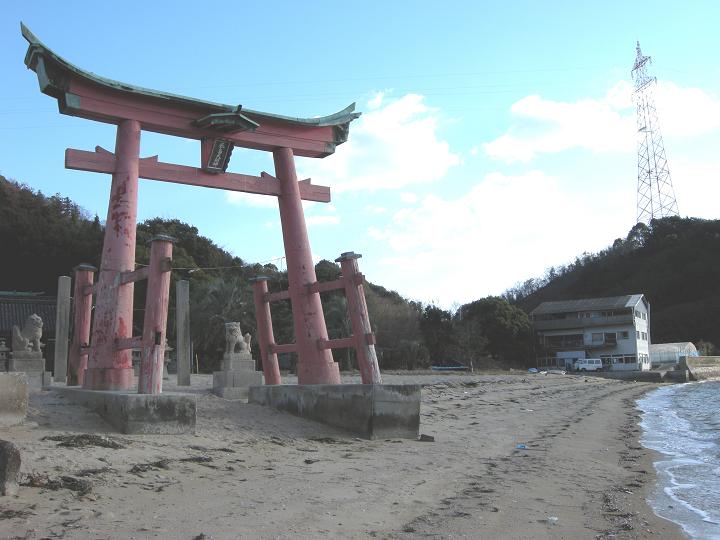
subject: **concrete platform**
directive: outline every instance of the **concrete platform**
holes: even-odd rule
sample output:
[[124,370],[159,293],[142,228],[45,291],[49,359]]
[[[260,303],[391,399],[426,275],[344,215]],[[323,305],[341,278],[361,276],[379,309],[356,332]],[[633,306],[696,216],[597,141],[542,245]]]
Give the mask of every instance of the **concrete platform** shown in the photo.
[[384,438],[417,438],[419,434],[421,389],[420,385],[377,385],[348,384],[344,385],[278,385],[252,386],[249,390],[249,403],[265,405],[296,415],[350,431],[363,437],[371,439]]
[[51,389],[73,402],[88,407],[96,412],[120,432],[126,434],[176,434],[195,433],[196,421],[196,397],[192,395],[172,393],[165,393],[157,395],[139,394],[132,392],[86,390],[79,387],[69,387],[55,386]]
[[37,391],[51,386],[53,382],[53,378],[51,372],[25,372],[27,378],[28,384],[29,389],[33,391]]
[[22,423],[26,419],[28,400],[28,385],[27,378],[25,373],[0,373],[0,426],[5,427]]

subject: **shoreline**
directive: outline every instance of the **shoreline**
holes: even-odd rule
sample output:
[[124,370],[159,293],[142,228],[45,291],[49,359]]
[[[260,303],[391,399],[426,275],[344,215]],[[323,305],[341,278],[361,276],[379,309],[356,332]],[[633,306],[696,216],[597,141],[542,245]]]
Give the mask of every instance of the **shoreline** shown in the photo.
[[630,522],[635,528],[639,526],[656,533],[653,528],[664,530],[674,538],[689,538],[680,525],[655,513],[648,500],[653,489],[657,486],[659,479],[654,463],[661,460],[667,456],[657,451],[643,446],[640,440],[643,434],[643,429],[640,425],[642,418],[642,411],[637,405],[637,401],[649,393],[663,386],[658,384],[646,389],[626,404],[632,405],[634,413],[629,415],[628,423],[621,429],[627,434],[633,436],[625,441],[626,450],[622,454],[629,460],[635,458],[638,466],[637,471],[645,471],[637,474],[645,475],[645,481],[629,495],[630,501],[629,505],[637,513]]
[[[641,430],[635,399],[659,385],[576,376],[546,376],[521,373],[486,375],[475,373],[462,375],[395,373],[385,375],[387,383],[423,383],[420,432],[435,437],[434,443],[405,440],[360,441],[348,433],[259,406],[224,400],[208,394],[209,378],[193,376],[193,391],[198,397],[198,430],[195,436],[129,436],[113,434],[95,414],[65,402],[50,391],[33,395],[27,424],[0,431],[0,438],[13,440],[21,449],[24,474],[85,478],[93,487],[89,493],[24,486],[17,497],[0,498],[4,517],[0,519],[0,538],[39,538],[62,535],[66,538],[214,538],[460,538],[682,538],[681,527],[655,515],[645,499],[656,480],[652,452],[639,445]],[[123,449],[62,447],[44,436],[76,433],[105,434],[124,443]],[[353,376],[342,375],[345,382],[353,382]]]

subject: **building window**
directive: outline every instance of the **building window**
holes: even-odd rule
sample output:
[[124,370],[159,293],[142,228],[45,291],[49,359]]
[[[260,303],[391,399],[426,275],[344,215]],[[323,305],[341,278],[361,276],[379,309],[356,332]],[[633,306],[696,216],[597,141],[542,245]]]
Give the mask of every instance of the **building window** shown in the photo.
[[640,314],[639,310],[635,310],[634,313],[636,318],[641,318],[641,314]]
[[604,333],[604,339],[605,343],[610,344],[617,344],[616,333],[612,332],[613,333]]
[[629,332],[627,331],[623,331],[619,333],[620,335],[620,339],[629,339]]
[[647,341],[647,333],[643,332],[642,333],[642,339],[643,341]]
[[646,313],[642,312],[644,313],[641,313],[642,317],[643,320],[647,320],[647,316]]
[[640,340],[641,338],[640,331],[638,331],[640,330],[636,331],[636,339]]
[[595,343],[602,343],[603,341],[603,334],[601,333],[592,333],[592,342]]

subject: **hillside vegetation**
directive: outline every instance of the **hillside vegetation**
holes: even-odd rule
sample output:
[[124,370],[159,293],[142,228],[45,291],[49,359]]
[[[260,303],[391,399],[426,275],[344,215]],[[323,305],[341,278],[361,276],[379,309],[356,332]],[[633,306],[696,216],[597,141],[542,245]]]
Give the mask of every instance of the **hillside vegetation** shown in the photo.
[[[498,297],[481,298],[450,312],[434,305],[411,301],[381,286],[367,282],[365,289],[381,369],[411,369],[460,363],[477,367],[520,367],[531,364],[531,326],[527,313],[542,301],[645,292],[651,303],[652,340],[658,342],[705,340],[720,344],[720,332],[715,323],[720,315],[720,286],[714,278],[720,265],[720,221],[672,218],[634,227],[625,239],[616,240],[613,246],[597,254],[585,254],[566,266],[549,270],[543,278],[527,280]],[[224,345],[224,321],[240,321],[244,330],[255,335],[255,317],[249,278],[259,275],[270,276],[270,291],[287,289],[287,274],[272,265],[251,264],[225,251],[190,225],[175,219],[154,218],[138,224],[136,262],[147,265],[149,252],[146,242],[157,233],[169,234],[177,239],[173,255],[168,334],[169,343],[175,343],[174,284],[179,278],[190,281],[192,341],[202,371],[210,371],[218,367]],[[98,266],[104,231],[99,216],[91,216],[68,198],[58,195],[48,196],[0,176],[0,254],[0,290],[39,291],[55,295],[58,275],[72,275],[72,268],[83,261]],[[321,294],[330,338],[340,338],[351,334],[346,303],[341,290]],[[278,344],[294,342],[290,302],[284,301],[272,304],[274,332]],[[144,282],[135,285],[135,335],[141,333],[145,292]],[[336,280],[340,273],[339,265],[323,259],[316,266],[318,281]],[[337,350],[332,353],[343,369],[356,367],[352,350]]]

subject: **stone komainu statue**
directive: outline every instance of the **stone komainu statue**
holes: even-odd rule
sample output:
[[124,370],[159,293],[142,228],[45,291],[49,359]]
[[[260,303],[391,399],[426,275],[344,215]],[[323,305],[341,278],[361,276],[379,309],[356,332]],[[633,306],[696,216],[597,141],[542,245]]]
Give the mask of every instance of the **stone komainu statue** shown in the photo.
[[251,336],[248,332],[243,336],[239,322],[229,322],[225,324],[226,354],[231,354],[236,352],[236,348],[239,347],[239,352],[247,351],[247,353],[251,353]]
[[13,326],[12,344],[12,350],[15,352],[25,352],[29,351],[36,352],[40,352],[41,348],[40,339],[42,335],[43,320],[36,314],[32,314],[26,320],[22,330],[16,325]]

